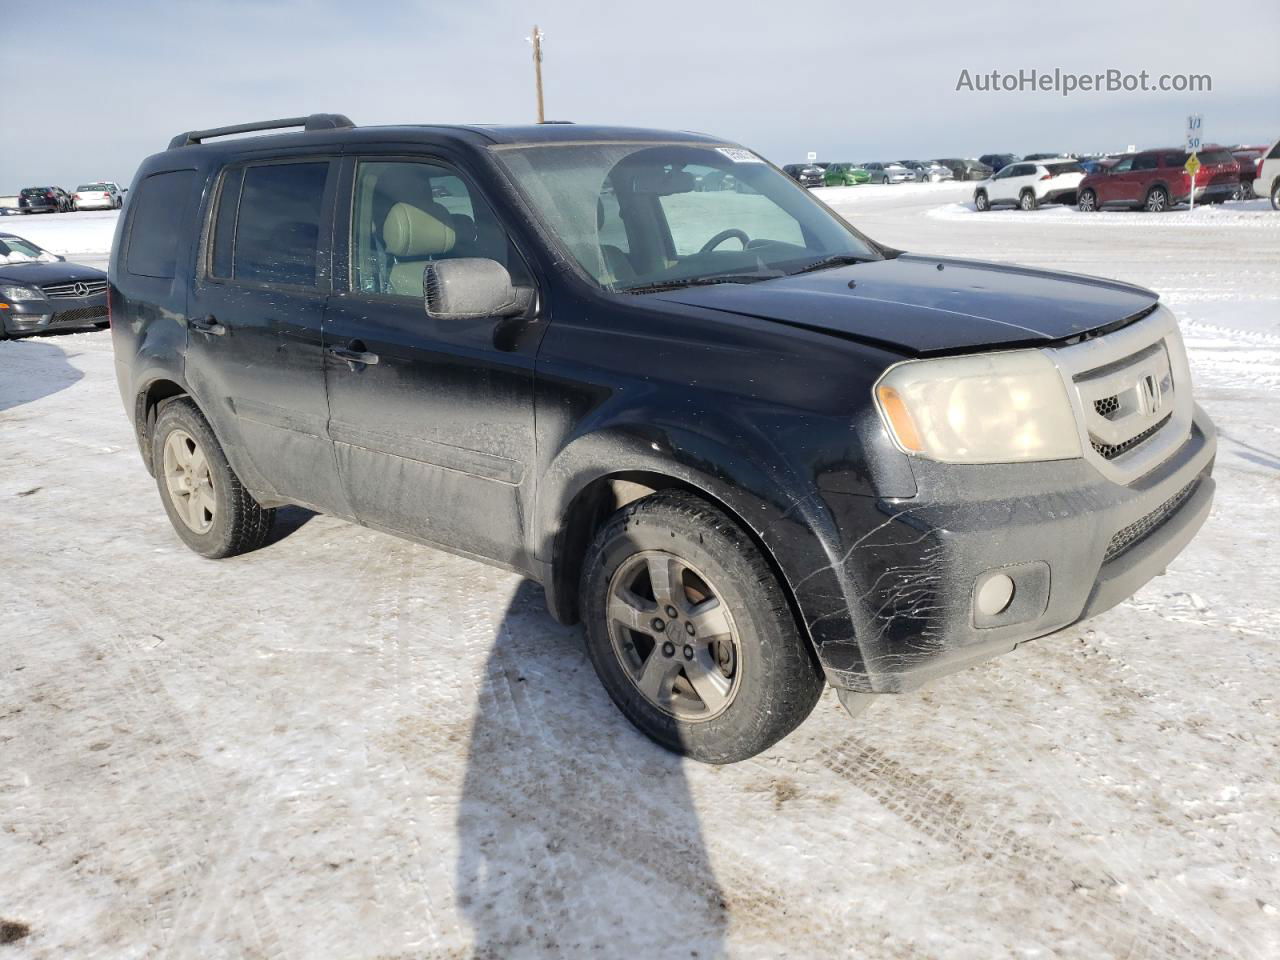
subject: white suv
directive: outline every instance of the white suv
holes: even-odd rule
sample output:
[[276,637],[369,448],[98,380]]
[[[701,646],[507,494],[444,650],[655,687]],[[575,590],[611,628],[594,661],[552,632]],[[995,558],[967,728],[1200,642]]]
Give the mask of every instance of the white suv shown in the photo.
[[974,206],[981,213],[995,206],[1003,204],[1016,206],[1028,211],[1037,209],[1041,203],[1050,202],[1074,203],[1077,189],[1086,174],[1079,162],[1069,157],[1030,162],[1020,161],[1009,164],[992,176],[980,182],[975,189]]
[[1269,196],[1273,209],[1280,210],[1280,140],[1268,152],[1258,168],[1258,176],[1252,183],[1255,196]]

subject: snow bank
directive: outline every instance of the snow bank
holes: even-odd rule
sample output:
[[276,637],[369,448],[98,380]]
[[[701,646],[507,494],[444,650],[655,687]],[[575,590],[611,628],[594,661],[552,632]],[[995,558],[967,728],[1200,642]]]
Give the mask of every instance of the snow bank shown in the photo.
[[979,216],[984,223],[1039,223],[1056,225],[1090,223],[1107,226],[1150,227],[1216,227],[1230,224],[1252,229],[1280,230],[1280,212],[1273,210],[1268,200],[1257,199],[1216,205],[1197,205],[1194,211],[1183,208],[1163,213],[1148,213],[1143,211],[1107,210],[1086,214],[1071,206],[1058,204],[1046,206],[1036,211],[1027,212],[1014,208],[993,210],[979,214],[970,201],[942,205],[928,212],[930,218],[965,222]]
[[46,215],[33,215],[5,218],[0,224],[0,232],[12,233],[29,240],[48,250],[61,254],[90,254],[107,255],[110,251],[119,211],[87,211],[82,212]]

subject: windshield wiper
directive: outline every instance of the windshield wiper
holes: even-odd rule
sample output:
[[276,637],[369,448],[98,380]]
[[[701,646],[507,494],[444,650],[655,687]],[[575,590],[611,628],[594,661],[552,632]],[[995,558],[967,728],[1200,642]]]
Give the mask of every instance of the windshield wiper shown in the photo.
[[875,258],[865,256],[844,254],[838,254],[825,257],[807,264],[787,274],[789,276],[797,275],[837,266],[856,264],[874,261]]
[[696,286],[702,286],[726,283],[751,283],[783,276],[779,271],[769,273],[741,274],[728,274],[700,277],[659,281],[621,289],[619,292],[628,293],[645,293]]

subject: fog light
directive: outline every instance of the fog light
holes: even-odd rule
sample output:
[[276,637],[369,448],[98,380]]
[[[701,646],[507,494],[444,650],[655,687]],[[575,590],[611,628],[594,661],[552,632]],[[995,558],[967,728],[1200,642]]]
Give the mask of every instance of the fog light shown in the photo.
[[1011,578],[1004,574],[996,574],[987,578],[978,588],[975,599],[976,610],[982,617],[994,617],[1008,608],[1014,596],[1014,584]]

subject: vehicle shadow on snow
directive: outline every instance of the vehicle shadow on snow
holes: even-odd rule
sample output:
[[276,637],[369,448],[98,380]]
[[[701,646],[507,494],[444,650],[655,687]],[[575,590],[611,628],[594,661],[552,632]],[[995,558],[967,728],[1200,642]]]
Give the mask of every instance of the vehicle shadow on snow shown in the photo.
[[83,373],[69,363],[67,351],[55,344],[29,339],[17,340],[0,340],[0,412],[29,403],[67,388],[82,379]]
[[548,615],[541,587],[527,580],[519,585],[500,625],[477,700],[458,818],[457,899],[474,933],[474,957],[613,955],[662,956],[709,957],[723,955],[726,912],[722,890],[711,868],[680,758],[663,751],[631,728],[607,697],[582,649],[582,631],[562,627]]

